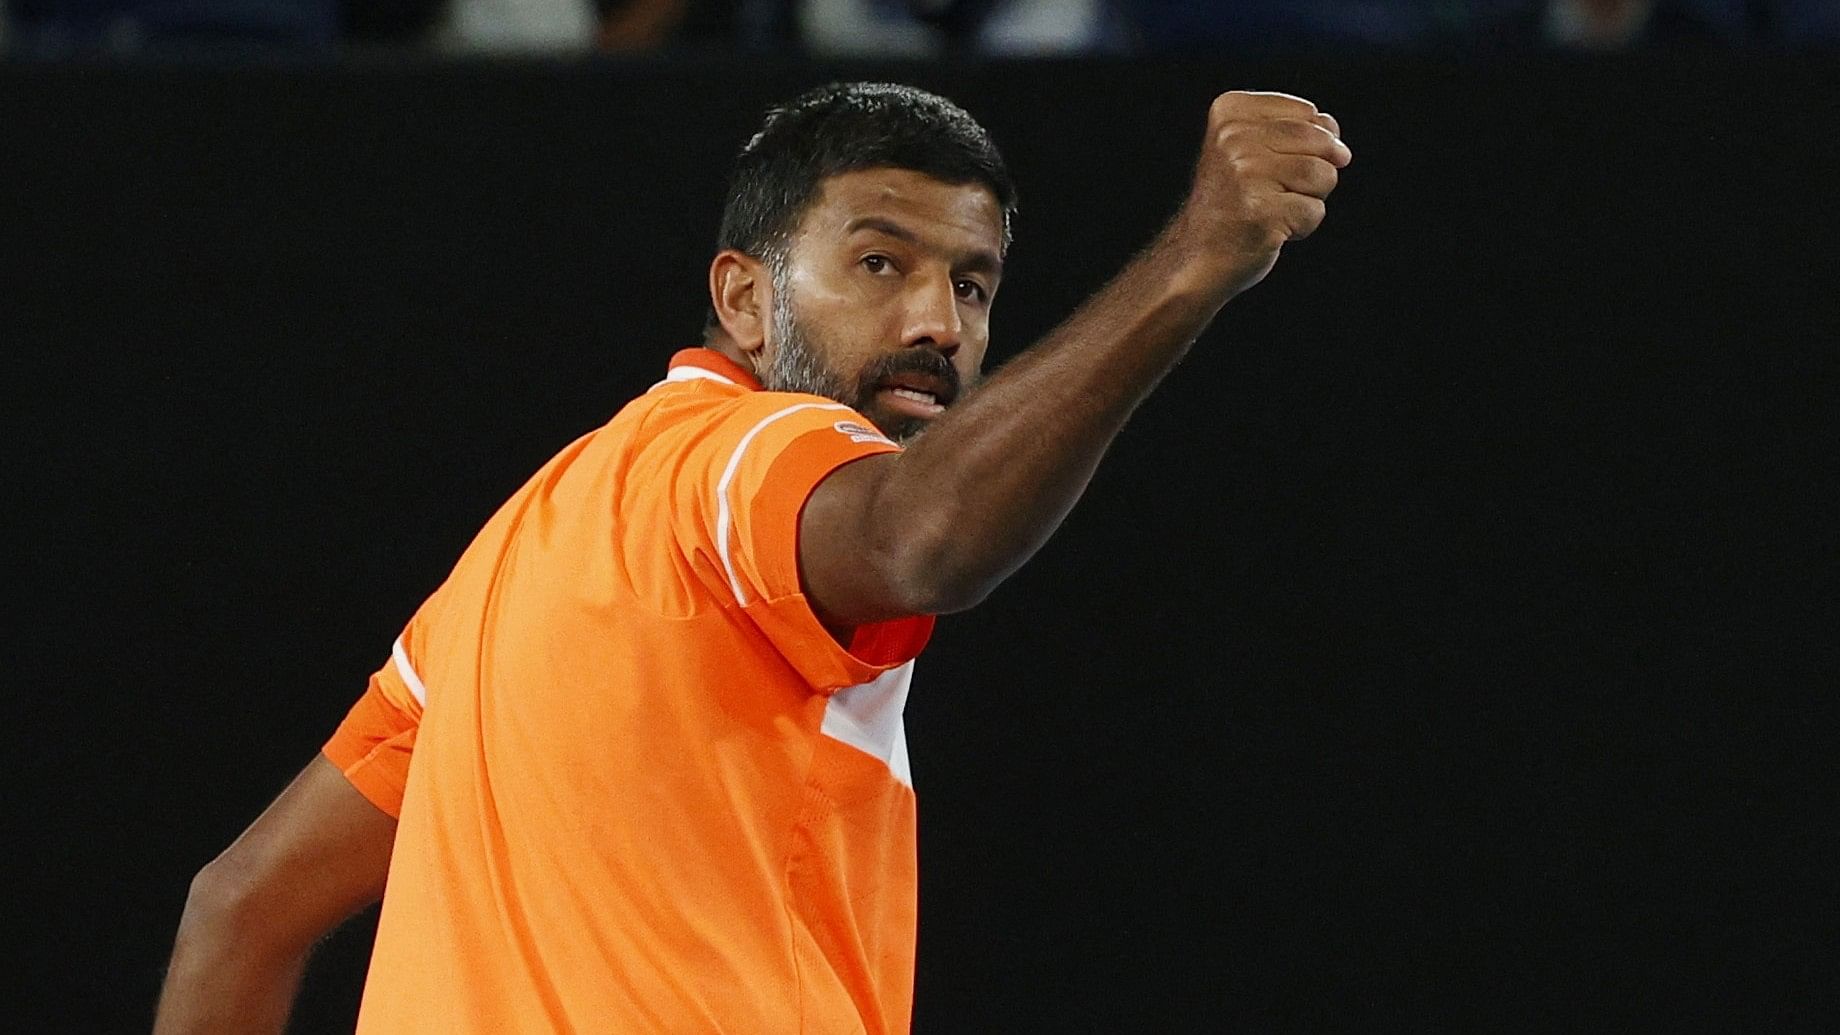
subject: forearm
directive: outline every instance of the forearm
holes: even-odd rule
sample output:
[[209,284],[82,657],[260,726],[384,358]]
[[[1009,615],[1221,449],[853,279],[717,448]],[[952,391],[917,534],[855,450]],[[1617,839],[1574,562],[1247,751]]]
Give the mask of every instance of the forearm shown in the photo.
[[155,1035],[206,1035],[210,1033],[282,1033],[300,984],[310,946],[263,944],[260,930],[239,925],[221,910],[188,903],[159,1001],[154,1030]]
[[191,885],[157,1012],[155,1035],[224,1032],[278,1032],[283,1030],[312,947],[347,917],[382,897],[396,828],[395,820],[364,798],[324,755],[315,757],[274,803],[222,854],[201,870]]
[[972,606],[1040,548],[1083,493],[1104,453],[1137,406],[1178,361],[1232,293],[1228,278],[1204,271],[1181,245],[1179,226],[1172,224],[1112,281],[1048,336],[1006,366],[926,431],[889,469],[873,513],[892,516],[883,534],[888,545],[907,544],[906,563],[923,577],[929,610],[952,611]]

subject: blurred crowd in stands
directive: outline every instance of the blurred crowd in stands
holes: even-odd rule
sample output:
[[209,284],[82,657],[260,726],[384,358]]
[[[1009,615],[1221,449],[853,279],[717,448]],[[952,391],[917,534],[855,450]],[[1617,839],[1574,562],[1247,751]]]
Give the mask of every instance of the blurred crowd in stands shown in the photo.
[[1804,47],[1840,45],[1840,0],[0,0],[0,53],[22,60],[149,55],[282,53],[310,55],[405,47],[447,54],[503,56],[670,52],[756,53],[789,52],[823,57],[1054,56],[1085,54],[1208,54],[1225,50],[1302,51],[1328,48],[1613,51],[1645,47]]

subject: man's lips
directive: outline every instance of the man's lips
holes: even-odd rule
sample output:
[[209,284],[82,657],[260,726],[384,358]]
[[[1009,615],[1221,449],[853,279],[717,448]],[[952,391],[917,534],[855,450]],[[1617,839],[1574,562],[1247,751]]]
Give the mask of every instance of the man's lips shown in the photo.
[[957,390],[951,381],[934,374],[917,371],[902,371],[889,376],[879,384],[876,395],[879,402],[889,410],[914,418],[929,420],[939,416],[953,400]]
[[946,408],[926,394],[907,389],[876,389],[876,404],[886,411],[931,421],[939,414],[946,413]]
[[931,419],[944,412],[945,408],[933,394],[903,387],[884,387],[877,390],[876,399],[883,407],[894,412],[922,419]]

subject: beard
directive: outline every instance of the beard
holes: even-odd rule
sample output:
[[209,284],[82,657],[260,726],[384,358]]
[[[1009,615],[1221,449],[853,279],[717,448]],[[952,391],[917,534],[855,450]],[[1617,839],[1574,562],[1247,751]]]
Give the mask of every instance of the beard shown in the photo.
[[930,421],[886,410],[880,403],[878,394],[886,379],[900,373],[925,373],[939,378],[950,386],[954,400],[961,394],[958,371],[944,355],[932,348],[920,347],[905,348],[872,361],[852,378],[839,374],[825,363],[823,356],[840,354],[838,349],[828,347],[794,311],[791,288],[776,276],[771,316],[774,352],[759,374],[765,390],[820,395],[850,406],[895,442],[906,445],[919,436]]

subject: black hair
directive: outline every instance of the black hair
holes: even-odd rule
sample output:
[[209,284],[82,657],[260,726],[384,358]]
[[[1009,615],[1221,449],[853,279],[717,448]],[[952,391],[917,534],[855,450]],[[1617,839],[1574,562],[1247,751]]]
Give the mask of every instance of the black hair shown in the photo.
[[[783,261],[789,238],[826,178],[863,169],[890,167],[918,172],[949,184],[976,184],[986,187],[996,199],[1003,217],[1003,247],[1007,251],[1016,204],[1016,190],[1001,156],[986,130],[964,110],[940,96],[909,86],[886,83],[830,83],[768,110],[761,128],[740,151],[732,170],[717,240],[717,249],[733,249],[767,262]],[[712,331],[716,325],[713,309],[708,320]]]

